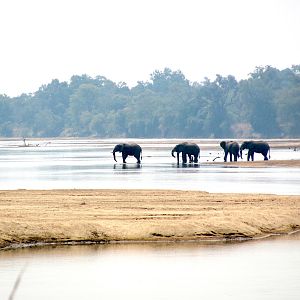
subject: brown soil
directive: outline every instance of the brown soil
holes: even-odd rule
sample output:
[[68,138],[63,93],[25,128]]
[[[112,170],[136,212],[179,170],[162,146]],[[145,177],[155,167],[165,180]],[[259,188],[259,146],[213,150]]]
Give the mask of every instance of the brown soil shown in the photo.
[[171,241],[217,239],[249,238],[260,237],[274,233],[285,233],[300,228],[300,196],[287,196],[248,194],[212,194],[204,192],[190,191],[148,190],[44,190],[40,191],[26,190],[17,190],[13,191],[0,191],[0,248],[16,244],[24,244],[41,242],[45,243],[81,242],[87,241],[98,242],[121,241]]

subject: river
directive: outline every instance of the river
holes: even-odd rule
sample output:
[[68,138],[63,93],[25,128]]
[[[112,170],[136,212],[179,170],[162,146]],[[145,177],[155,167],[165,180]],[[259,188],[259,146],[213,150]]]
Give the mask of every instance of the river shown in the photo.
[[[209,165],[204,163],[211,162],[217,157],[216,161],[223,161],[223,150],[218,146],[219,140],[198,140],[201,150],[200,164],[196,165],[190,164],[177,166],[176,159],[171,156],[171,150],[179,140],[135,140],[143,147],[143,156],[142,165],[137,165],[133,157],[128,157],[126,166],[122,164],[121,155],[117,154],[118,163],[114,162],[111,152],[115,144],[122,140],[90,140],[56,139],[27,141],[33,147],[22,147],[22,141],[0,141],[0,189],[63,189],[67,188],[84,189],[136,188],[141,189],[166,189],[199,190],[211,192],[244,192],[287,194],[300,194],[300,168],[231,168],[218,165]],[[271,149],[271,159],[300,159],[300,151],[286,148]],[[262,155],[256,153],[255,160],[263,160]]]
[[0,252],[0,291],[1,299],[7,299],[20,272],[24,269],[24,273],[17,291],[14,299],[30,300],[37,299],[64,299],[102,299],[109,300],[124,299],[141,300],[166,299],[170,300],[195,299],[225,299],[296,300],[300,299],[300,257],[299,253],[300,245],[300,234],[296,234],[256,241],[251,241],[240,243],[221,243],[207,244],[203,243],[151,244],[120,244],[85,246],[35,248]]
[[[218,243],[130,244],[119,244],[67,247],[63,246],[0,251],[0,299],[8,299],[19,274],[24,271],[14,299],[30,300],[35,299],[140,299],[190,299],[278,299],[293,300],[300,299],[300,234],[239,243]],[[139,167],[133,158],[128,158],[128,164],[123,165],[119,154],[117,164],[113,161],[111,150],[121,140],[39,140],[28,141],[32,147],[22,147],[22,143],[17,141],[0,141],[0,190],[8,189],[99,188],[138,188],[200,190],[212,192],[240,192],[290,194],[300,194],[300,168],[236,168],[203,164],[215,160],[222,161],[222,153],[217,140],[200,140],[201,154],[200,165],[177,165],[175,159],[169,153],[178,140],[138,140],[143,148],[143,160]],[[271,150],[272,159],[300,159],[300,151],[281,147]],[[256,155],[255,159],[262,160],[260,156]]]

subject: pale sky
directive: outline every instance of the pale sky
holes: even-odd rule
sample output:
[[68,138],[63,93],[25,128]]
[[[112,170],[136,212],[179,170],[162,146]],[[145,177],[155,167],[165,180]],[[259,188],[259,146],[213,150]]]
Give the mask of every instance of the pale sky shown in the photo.
[[163,70],[166,66],[174,71],[180,69],[189,81],[202,82],[205,76],[214,80],[216,73],[225,76],[232,74],[238,79],[246,78],[257,66],[270,65],[279,69],[283,69],[300,63],[300,1],[295,0],[99,0],[2,0],[0,4],[0,94],[16,96],[22,93],[33,93],[43,84],[50,83],[53,78],[62,81],[69,81],[72,75],[86,74],[91,76],[102,75],[115,82],[124,81],[130,86],[136,85],[137,81],[148,81],[155,70]]

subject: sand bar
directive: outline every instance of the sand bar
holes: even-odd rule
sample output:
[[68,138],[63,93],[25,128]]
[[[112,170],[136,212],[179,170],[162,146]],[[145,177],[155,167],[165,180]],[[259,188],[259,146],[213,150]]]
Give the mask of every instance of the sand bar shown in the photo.
[[202,164],[213,165],[220,165],[229,167],[250,168],[262,168],[269,167],[290,168],[300,168],[300,160],[270,160],[266,161],[262,160],[258,161],[249,161],[243,160],[245,161],[229,162],[214,162],[204,163]]
[[285,233],[300,229],[300,196],[289,196],[246,194],[217,194],[195,191],[148,190],[15,190],[13,191],[0,191],[0,248],[18,244],[41,243],[88,242],[134,241],[180,241],[214,239],[255,238],[277,233]]

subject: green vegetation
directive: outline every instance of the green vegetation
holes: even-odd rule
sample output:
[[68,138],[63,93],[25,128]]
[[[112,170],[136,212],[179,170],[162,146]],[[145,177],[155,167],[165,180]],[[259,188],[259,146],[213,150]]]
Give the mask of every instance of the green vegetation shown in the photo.
[[155,71],[147,82],[140,82],[134,87],[130,88],[124,83],[115,83],[102,76],[93,78],[86,75],[72,77],[70,82],[60,82],[56,79],[49,84],[41,86],[35,93],[22,95],[12,98],[5,95],[0,95],[0,137],[27,137],[90,136],[107,138],[112,137],[168,138],[175,137],[221,138],[232,137],[242,138],[251,137],[262,137],[267,138],[278,137],[300,137],[300,65],[283,70],[279,70],[270,66],[256,68],[246,80],[237,81],[234,76],[223,77],[217,74],[214,82],[206,78],[203,83],[191,82],[185,78],[181,71],[173,71],[167,68],[163,71]]

